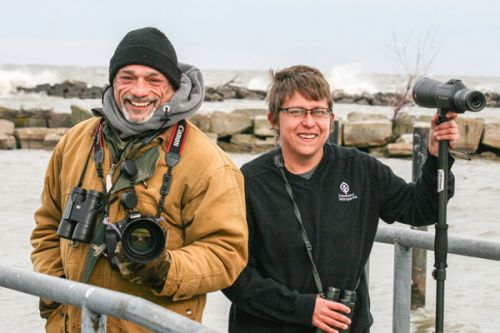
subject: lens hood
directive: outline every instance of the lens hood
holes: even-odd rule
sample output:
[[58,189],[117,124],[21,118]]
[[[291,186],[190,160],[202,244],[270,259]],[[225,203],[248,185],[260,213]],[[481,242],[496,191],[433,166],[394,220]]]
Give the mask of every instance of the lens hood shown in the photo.
[[147,263],[159,257],[164,250],[165,244],[166,243],[164,231],[156,221],[150,217],[138,217],[129,219],[122,230],[122,244],[123,254],[129,259],[134,262],[141,263]]

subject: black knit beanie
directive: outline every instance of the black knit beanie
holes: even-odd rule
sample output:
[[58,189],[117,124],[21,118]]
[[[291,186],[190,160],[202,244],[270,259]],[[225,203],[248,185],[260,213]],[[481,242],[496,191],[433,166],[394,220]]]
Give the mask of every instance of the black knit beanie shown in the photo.
[[177,90],[180,85],[181,75],[181,71],[178,67],[178,63],[176,53],[174,48],[164,33],[157,29],[151,27],[147,27],[131,31],[125,35],[117,47],[113,56],[110,61],[109,72],[109,78],[110,84],[113,84],[115,76],[119,69],[125,66],[134,64],[147,66],[157,70],[166,76],[173,88]]

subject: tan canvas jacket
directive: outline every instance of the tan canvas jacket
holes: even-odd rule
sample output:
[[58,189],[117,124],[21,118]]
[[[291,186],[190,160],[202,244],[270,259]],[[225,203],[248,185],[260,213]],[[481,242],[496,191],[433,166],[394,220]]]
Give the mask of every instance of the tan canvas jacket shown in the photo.
[[[173,169],[172,182],[162,214],[168,225],[167,251],[172,261],[163,290],[157,294],[147,286],[141,286],[124,279],[120,273],[112,270],[106,258],[100,257],[89,280],[90,284],[141,297],[197,321],[201,321],[207,293],[230,286],[247,263],[247,227],[245,217],[243,178],[239,170],[221,149],[192,124],[188,122],[188,130],[180,162]],[[98,118],[92,118],[77,125],[64,136],[54,150],[47,169],[40,207],[35,214],[36,225],[32,233],[31,242],[34,249],[31,256],[35,271],[78,281],[82,274],[89,244],[79,243],[74,247],[65,239],[59,238],[56,232],[70,192],[77,184],[89,152]],[[160,148],[156,168],[152,174],[141,175],[141,180],[135,187],[138,200],[137,210],[145,215],[154,216],[160,197],[160,189],[166,169],[164,148]],[[80,332],[80,308],[62,305],[47,318],[46,332]],[[94,162],[91,157],[82,188],[102,191],[102,180],[98,178]],[[107,332],[147,332],[131,323],[108,317]],[[110,206],[110,221],[114,223],[126,218],[126,212],[118,200]],[[107,175],[111,165],[110,150],[104,145],[103,175]],[[161,144],[164,139],[158,138],[144,149]],[[165,138],[171,136],[167,131]]]

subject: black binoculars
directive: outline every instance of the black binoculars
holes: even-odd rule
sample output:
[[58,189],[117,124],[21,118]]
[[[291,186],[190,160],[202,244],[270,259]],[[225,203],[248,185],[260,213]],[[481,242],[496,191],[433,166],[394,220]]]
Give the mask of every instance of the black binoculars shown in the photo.
[[457,79],[450,79],[448,82],[444,83],[428,78],[424,78],[415,83],[413,90],[413,97],[415,102],[420,106],[428,108],[437,108],[448,111],[452,111],[458,113],[463,113],[467,111],[477,112],[483,109],[486,105],[486,97],[480,92],[475,90],[467,89],[463,82]]
[[[344,289],[344,290],[337,288],[332,287],[328,287],[327,291],[325,295],[325,299],[340,303],[347,306],[351,310],[349,314],[343,314],[351,319],[354,309],[356,298],[356,292],[354,291]],[[338,330],[339,333],[350,333],[350,327],[345,330]],[[320,333],[325,331],[318,329],[315,333]]]
[[75,187],[71,193],[65,208],[64,213],[58,228],[57,233],[60,237],[85,243],[89,243],[91,240],[94,233],[94,228],[98,213],[99,213],[103,206],[104,193],[93,190],[86,190],[80,187]]

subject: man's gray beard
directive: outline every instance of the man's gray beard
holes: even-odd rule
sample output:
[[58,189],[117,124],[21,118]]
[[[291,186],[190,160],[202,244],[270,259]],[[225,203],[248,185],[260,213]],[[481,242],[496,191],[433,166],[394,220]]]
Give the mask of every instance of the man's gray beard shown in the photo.
[[131,116],[124,103],[123,102],[121,108],[124,118],[129,122],[135,124],[143,124],[145,123],[153,117],[155,110],[154,108],[150,111],[148,115],[141,119],[137,120],[133,120],[132,121]]

